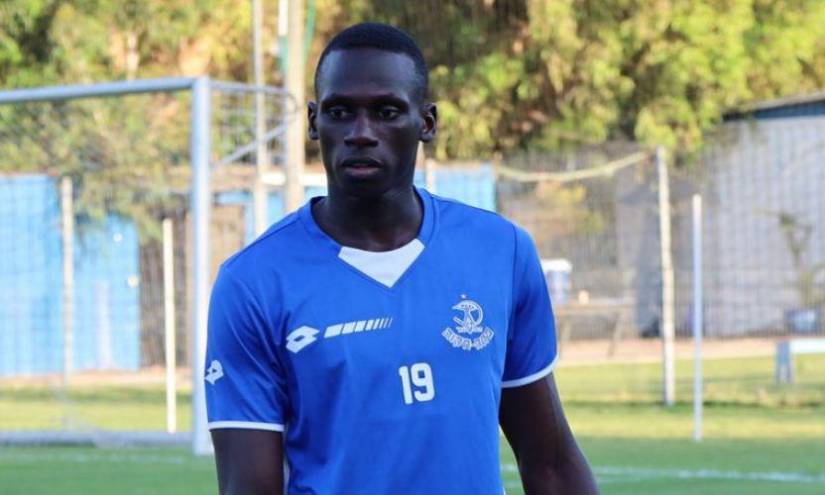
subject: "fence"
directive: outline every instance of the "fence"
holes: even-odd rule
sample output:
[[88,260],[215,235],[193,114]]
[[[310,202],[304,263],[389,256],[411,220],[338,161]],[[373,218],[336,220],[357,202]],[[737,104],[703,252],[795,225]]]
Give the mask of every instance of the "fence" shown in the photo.
[[783,385],[775,382],[776,347],[784,342],[825,337],[825,211],[822,191],[825,186],[825,119],[820,117],[728,122],[710,137],[705,151],[690,157],[667,157],[668,167],[661,167],[655,152],[627,143],[613,143],[556,154],[528,154],[505,160],[498,169],[497,202],[501,212],[529,228],[544,260],[555,303],[562,366],[593,366],[591,379],[562,390],[564,398],[572,404],[689,403],[695,397],[693,364],[694,298],[693,195],[703,198],[701,329],[704,340],[701,357],[705,364],[704,403],[774,408],[822,405],[822,356],[804,356],[798,365],[797,384]]
[[[203,326],[209,283],[220,262],[255,237],[256,94],[267,100],[268,220],[272,222],[284,215],[281,132],[289,117],[288,98],[278,91],[199,79],[145,82],[0,93],[0,172],[0,394],[0,430],[90,433],[93,441],[105,441],[104,431],[188,430],[199,379],[190,372]],[[801,402],[818,404],[816,366],[795,374],[802,388],[777,388],[773,383],[773,351],[778,339],[823,336],[825,233],[823,118],[727,123],[702,155],[678,162],[631,143],[613,143],[554,154],[525,154],[494,164],[442,164],[420,168],[415,181],[441,194],[502,213],[529,229],[544,260],[556,310],[563,365],[593,366],[589,379],[563,390],[563,398],[573,404],[687,402],[692,396],[690,367],[693,291],[691,197],[698,192],[704,199],[704,357],[747,359],[711,362],[705,389],[707,401],[724,403]],[[319,169],[304,176],[307,195],[323,194],[324,176]],[[608,378],[599,371],[606,362],[626,366]],[[180,403],[169,420],[168,403]],[[176,383],[168,397],[164,383]]]
[[[13,91],[0,94],[0,200],[4,220],[0,242],[0,377],[8,379],[13,398],[0,416],[0,430],[30,430],[45,438],[60,433],[88,433],[92,440],[106,438],[104,431],[189,429],[190,416],[195,420],[193,442],[201,452],[206,446],[200,374],[190,372],[193,364],[202,361],[208,288],[218,263],[244,244],[248,226],[238,221],[240,207],[224,198],[254,187],[256,159],[262,155],[274,167],[280,160],[283,147],[280,138],[294,109],[290,99],[279,89],[198,79],[151,80]],[[264,111],[264,133],[256,132],[256,114]],[[270,205],[276,211],[280,190],[272,190]],[[255,142],[267,143],[260,154]],[[175,408],[178,397],[183,404],[180,413]],[[226,175],[234,180],[215,181]]]
[[[284,216],[283,131],[294,109],[281,90],[199,79],[172,79],[0,92],[0,292],[0,429],[24,441],[53,441],[62,438],[93,443],[191,440],[199,453],[208,448],[199,396],[201,353],[209,286],[220,262],[256,237],[258,230],[255,203],[256,162],[261,155],[269,162],[265,170],[267,224]],[[453,168],[435,173],[430,182],[447,194],[488,209],[495,208],[493,169],[489,166],[471,169]],[[256,109],[259,98],[264,97],[266,153],[260,155],[256,142]],[[326,185],[322,172],[305,174],[306,195],[323,194]],[[422,172],[415,177],[420,186],[428,181]]]
[[[655,155],[627,144],[607,145],[564,155],[528,155],[515,158],[501,167],[497,188],[500,211],[526,226],[534,235],[539,250],[545,258],[562,259],[571,264],[570,284],[561,296],[573,306],[591,305],[592,315],[582,314],[568,337],[575,340],[609,338],[613,336],[654,337],[660,334],[662,323],[662,280],[667,269],[662,267],[661,184],[667,183],[666,200],[675,288],[675,334],[688,337],[691,333],[692,280],[691,197],[699,193],[705,200],[705,334],[710,337],[776,337],[823,333],[821,320],[804,325],[793,319],[795,310],[822,305],[824,299],[825,217],[821,188],[825,182],[822,161],[825,154],[821,120],[792,121],[738,122],[726,124],[701,156],[667,168],[664,178],[657,169]],[[614,306],[613,318],[597,315],[599,306]],[[559,304],[562,314],[569,309]]]

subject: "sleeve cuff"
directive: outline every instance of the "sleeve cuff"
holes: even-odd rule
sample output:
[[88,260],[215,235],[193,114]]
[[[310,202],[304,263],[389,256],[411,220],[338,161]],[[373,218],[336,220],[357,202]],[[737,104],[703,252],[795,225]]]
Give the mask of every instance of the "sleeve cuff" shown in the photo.
[[501,381],[501,388],[511,388],[518,387],[532,383],[545,377],[552,372],[558,359],[558,354],[549,365],[539,371],[524,377],[512,380]]
[[284,424],[241,421],[214,421],[207,424],[208,430],[221,429],[245,429],[260,430],[282,432],[284,431]]

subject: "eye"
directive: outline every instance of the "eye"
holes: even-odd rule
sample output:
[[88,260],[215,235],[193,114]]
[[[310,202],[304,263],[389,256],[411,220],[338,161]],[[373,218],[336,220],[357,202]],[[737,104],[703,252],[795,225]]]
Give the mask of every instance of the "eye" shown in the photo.
[[340,120],[346,118],[349,114],[348,108],[341,106],[335,106],[330,108],[325,112],[334,120]]
[[401,113],[399,109],[393,106],[384,106],[379,109],[378,114],[379,118],[383,120],[393,120],[398,117]]

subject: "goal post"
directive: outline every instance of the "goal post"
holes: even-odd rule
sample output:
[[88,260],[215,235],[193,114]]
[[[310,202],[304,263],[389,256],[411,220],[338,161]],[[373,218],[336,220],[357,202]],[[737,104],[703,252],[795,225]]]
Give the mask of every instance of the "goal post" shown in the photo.
[[[269,196],[282,196],[291,175],[282,173],[284,131],[296,110],[294,101],[283,89],[214,80],[207,77],[178,77],[0,91],[0,201],[17,199],[24,182],[35,176],[46,185],[36,193],[50,201],[50,183],[72,175],[76,180],[73,194],[86,208],[62,213],[82,222],[68,240],[69,249],[46,250],[81,271],[74,276],[112,278],[96,285],[102,297],[89,299],[85,294],[77,303],[58,303],[59,308],[49,308],[43,301],[54,301],[53,294],[78,294],[88,283],[37,286],[38,297],[17,302],[17,306],[0,315],[0,326],[9,329],[5,341],[0,337],[0,349],[22,365],[0,366],[0,387],[41,380],[68,404],[53,428],[44,428],[52,419],[27,424],[25,408],[4,419],[0,413],[0,438],[36,438],[41,443],[71,439],[114,437],[122,444],[134,429],[117,420],[101,425],[76,404],[69,379],[76,372],[90,373],[89,382],[101,383],[122,364],[78,359],[71,350],[110,346],[121,347],[122,342],[109,343],[109,331],[120,337],[109,322],[130,315],[128,352],[134,357],[122,368],[150,374],[154,365],[162,366],[165,341],[163,281],[149,280],[164,267],[176,264],[186,274],[178,289],[188,296],[188,304],[176,305],[189,313],[188,322],[188,363],[191,380],[191,432],[168,434],[148,430],[134,434],[136,444],[147,438],[191,443],[193,453],[205,454],[211,451],[206,421],[202,368],[205,356],[209,292],[217,263],[251,236],[248,230],[267,221],[256,217],[267,213],[252,207],[253,184],[264,182]],[[172,229],[160,226],[170,210],[187,224],[175,229],[175,235],[185,235],[186,242],[175,241],[178,253],[161,261],[162,249],[151,250],[153,241],[160,247],[161,230],[172,236]],[[120,291],[125,283],[133,292],[127,304],[130,310],[115,314],[107,309],[98,311],[100,323],[89,322],[85,300],[117,305],[119,295],[106,292],[111,285]],[[0,267],[0,297],[17,291],[30,275],[10,262]],[[17,232],[0,231],[0,256],[26,256]],[[104,260],[89,269],[71,253],[74,245]],[[30,229],[29,201],[18,203],[19,230]],[[51,359],[34,356],[43,345],[65,347]],[[228,206],[249,214],[212,216],[215,206]],[[113,259],[114,243],[133,244],[123,259]],[[81,327],[70,340],[61,338],[60,326],[74,328],[80,321]],[[106,230],[110,223],[126,224],[131,235]],[[160,346],[151,347],[144,330],[160,335]],[[215,221],[234,236],[224,247],[224,232],[215,232]],[[118,266],[125,263],[135,272],[124,281]],[[264,178],[278,172],[287,179],[275,185]],[[160,395],[164,412],[170,399],[168,391]],[[106,331],[106,339],[92,343],[103,327]],[[170,421],[165,415],[159,418],[157,431]],[[64,386],[52,380],[65,370]],[[66,356],[74,356],[74,369],[67,367]],[[268,157],[268,163],[256,164],[256,156]],[[215,173],[228,178],[216,186]],[[259,141],[261,120],[264,124],[263,143]],[[51,229],[51,219],[45,219],[43,230]],[[188,126],[188,140],[183,135],[181,127]],[[255,154],[264,145],[269,153]],[[160,374],[170,384],[168,371]],[[262,99],[266,114],[261,118]]]

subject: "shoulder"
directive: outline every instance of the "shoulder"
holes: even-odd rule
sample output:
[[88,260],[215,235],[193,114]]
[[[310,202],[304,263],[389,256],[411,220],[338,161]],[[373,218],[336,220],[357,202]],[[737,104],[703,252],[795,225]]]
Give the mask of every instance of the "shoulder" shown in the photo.
[[431,194],[432,200],[439,217],[439,221],[442,227],[455,227],[491,229],[495,231],[512,231],[518,227],[513,222],[496,212],[469,205],[460,201]]
[[256,285],[256,280],[282,274],[295,264],[290,261],[291,254],[306,248],[310,244],[305,229],[301,223],[297,213],[292,213],[273,225],[251,243],[238,251],[224,261],[221,265],[220,270],[221,274],[228,272],[232,273],[232,278],[245,285],[252,287]]
[[431,194],[435,208],[438,213],[441,228],[451,231],[458,230],[463,235],[478,236],[492,243],[500,242],[518,244],[533,244],[530,236],[525,229],[498,213],[469,205],[454,199],[446,198]]

